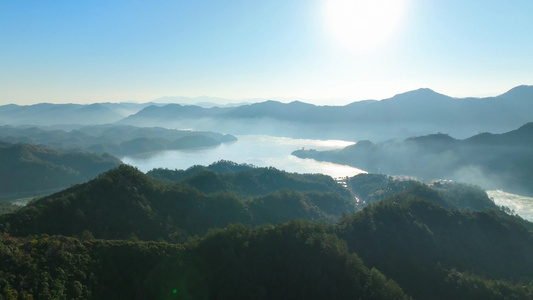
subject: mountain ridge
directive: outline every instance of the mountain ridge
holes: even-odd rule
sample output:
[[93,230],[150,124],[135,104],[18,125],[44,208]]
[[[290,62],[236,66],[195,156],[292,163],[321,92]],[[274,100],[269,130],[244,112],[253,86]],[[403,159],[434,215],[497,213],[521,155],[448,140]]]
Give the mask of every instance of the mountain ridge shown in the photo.
[[400,142],[384,142],[376,143],[368,141],[361,141],[344,149],[328,151],[304,150],[293,151],[293,155],[302,158],[312,158],[318,160],[350,165],[371,172],[381,172],[391,175],[406,175],[419,177],[427,180],[434,179],[451,179],[479,185],[487,189],[502,189],[525,195],[533,195],[533,190],[529,183],[533,175],[533,160],[530,155],[533,151],[533,121],[508,132],[498,134],[482,133],[463,139],[456,139],[447,134],[440,133],[408,138]]
[[0,123],[11,125],[32,125],[106,124],[111,123],[141,126],[157,126],[209,131],[220,131],[235,134],[261,134],[302,138],[358,140],[368,139],[376,141],[399,139],[436,132],[445,132],[458,137],[465,138],[481,132],[503,133],[533,120],[531,116],[533,111],[533,86],[524,85],[513,88],[497,96],[478,98],[455,98],[424,88],[405,92],[386,99],[357,101],[342,106],[316,105],[298,101],[287,103],[272,100],[236,106],[220,106],[204,107],[193,105],[150,103],[141,104],[123,103],[96,103],[91,105],[42,103],[28,106],[5,105],[0,107]]
[[[319,189],[311,192],[293,187],[265,195],[240,198],[232,191],[209,191],[201,187],[211,186],[208,179],[218,176],[225,179],[241,177],[259,188],[267,182],[286,183],[282,176],[292,176],[314,189],[314,180],[330,182],[333,189],[343,189],[333,179],[319,176],[291,174],[270,168],[255,168],[227,162],[212,165],[224,173],[208,172],[194,187],[189,184],[199,178],[194,176],[162,185],[132,167],[124,165],[107,172],[90,181],[34,201],[14,212],[0,215],[0,255],[7,263],[0,276],[0,294],[10,296],[20,294],[28,298],[34,295],[70,295],[74,298],[123,299],[168,299],[184,295],[186,299],[243,299],[257,294],[259,299],[280,299],[291,298],[322,299],[330,297],[337,299],[530,299],[532,294],[533,235],[517,217],[499,214],[482,204],[495,205],[481,189],[470,186],[450,183],[429,185],[391,179],[383,175],[363,174],[350,178],[348,182],[378,201],[353,214],[341,206],[342,216],[326,225],[322,208],[332,207],[332,202],[353,203],[354,199]],[[38,282],[54,282],[48,286]]]
[[319,106],[298,101],[283,103],[272,100],[230,108],[197,110],[200,114],[187,115],[186,111],[191,109],[169,105],[140,111],[136,114],[120,120],[120,124],[146,124],[207,130],[211,128],[218,128],[236,134],[263,134],[304,138],[335,138],[351,140],[373,139],[378,140],[399,139],[436,132],[444,132],[465,138],[480,132],[488,132],[502,133],[532,121],[530,116],[533,109],[533,86],[519,86],[499,96],[482,98],[454,98],[436,92],[430,89],[424,88],[396,95],[386,99],[355,102],[342,106]]

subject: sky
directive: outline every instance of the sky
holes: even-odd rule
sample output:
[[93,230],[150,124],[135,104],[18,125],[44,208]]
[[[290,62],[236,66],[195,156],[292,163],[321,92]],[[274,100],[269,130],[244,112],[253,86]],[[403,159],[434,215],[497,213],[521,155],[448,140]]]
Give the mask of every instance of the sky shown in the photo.
[[389,98],[396,94],[424,87],[454,97],[482,97],[499,95],[516,86],[533,84],[533,20],[533,0],[486,0],[482,1],[434,0],[257,0],[93,1],[0,1],[0,105],[11,103],[22,105],[44,102],[67,103],[119,102],[126,101],[147,102],[165,96],[197,97],[201,96],[220,97],[236,102],[246,99],[271,99],[286,102],[296,100],[322,105],[339,105],[361,100]]

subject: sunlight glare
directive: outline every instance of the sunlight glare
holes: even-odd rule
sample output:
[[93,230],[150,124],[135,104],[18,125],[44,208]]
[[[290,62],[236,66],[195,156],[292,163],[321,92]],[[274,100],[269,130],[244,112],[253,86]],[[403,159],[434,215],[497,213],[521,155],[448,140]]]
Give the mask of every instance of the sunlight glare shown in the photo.
[[375,49],[385,43],[390,38],[397,28],[399,24],[405,8],[405,4],[406,0],[326,0],[325,5],[325,17],[328,29],[334,38],[345,47],[352,51],[359,53]]

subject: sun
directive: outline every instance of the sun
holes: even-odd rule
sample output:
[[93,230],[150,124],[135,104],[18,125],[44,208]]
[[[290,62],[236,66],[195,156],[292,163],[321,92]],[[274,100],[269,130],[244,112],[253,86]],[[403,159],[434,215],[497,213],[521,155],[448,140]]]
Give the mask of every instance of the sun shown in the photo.
[[325,0],[325,6],[324,10],[326,23],[329,31],[333,38],[343,46],[354,52],[361,53],[370,51],[384,45],[392,36],[399,25],[405,9],[406,0]]

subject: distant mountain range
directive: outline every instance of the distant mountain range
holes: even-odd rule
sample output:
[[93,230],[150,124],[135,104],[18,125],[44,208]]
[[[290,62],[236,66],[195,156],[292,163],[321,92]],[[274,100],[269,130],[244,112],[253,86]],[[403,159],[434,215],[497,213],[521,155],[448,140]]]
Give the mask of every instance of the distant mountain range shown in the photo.
[[[117,103],[70,104],[41,103],[33,105],[20,105],[12,104],[0,106],[0,125],[32,125],[36,126],[79,125],[96,125],[114,123],[124,118],[134,114],[149,106],[164,106],[170,103],[185,103],[185,105],[190,105],[207,108],[218,107],[235,107],[248,104],[251,102],[232,103],[220,104],[224,101],[229,101],[229,99],[209,97],[199,97],[195,98],[181,97],[163,97],[147,103],[131,103],[127,102]],[[256,102],[261,99],[250,99]]]
[[285,103],[270,100],[258,103],[248,104],[244,103],[224,105],[220,104],[222,98],[202,97],[197,98],[175,97],[166,97],[155,100],[161,102],[179,102],[188,103],[195,102],[197,105],[169,104],[151,102],[142,104],[128,103],[97,103],[89,105],[69,104],[53,104],[45,103],[27,106],[9,105],[0,106],[0,125],[92,125],[113,123],[140,126],[156,126],[185,129],[206,130],[236,134],[261,134],[302,138],[338,139],[355,140],[370,139],[376,141],[399,139],[438,132],[444,132],[461,139],[482,132],[502,133],[532,121],[533,103],[533,86],[518,86],[499,96],[483,98],[454,98],[440,94],[429,89],[420,89],[400,94],[388,99],[359,101],[343,106],[318,106],[297,101]]
[[391,98],[378,101],[372,100],[356,102],[343,106],[318,106],[297,101],[286,103],[271,101],[233,107],[220,107],[206,108],[173,104],[162,106],[149,106],[135,114],[120,120],[120,124],[163,126],[179,128],[193,128],[199,130],[208,130],[215,128],[219,131],[235,134],[263,134],[281,136],[316,138],[336,138],[353,140],[370,139],[378,141],[393,139],[400,139],[437,132],[444,132],[457,137],[464,138],[482,132],[500,133],[511,130],[533,120],[531,116],[533,111],[533,86],[519,86],[497,97],[479,98],[454,98],[437,93],[429,89],[421,89],[397,95]]
[[42,103],[33,105],[18,105],[12,104],[0,106],[0,125],[32,125],[41,126],[64,125],[89,125],[113,123],[118,121],[125,117],[135,113],[148,106],[157,104],[151,103],[140,104],[132,103],[97,103],[85,105],[79,104],[63,104]]
[[346,164],[372,172],[377,172],[392,175],[404,175],[415,176],[427,179],[451,179],[479,185],[488,189],[502,189],[533,196],[533,188],[531,184],[533,176],[533,123],[528,123],[518,129],[501,134],[482,133],[460,141],[442,133],[410,138],[400,142],[389,142],[375,143],[365,140],[340,150],[327,151],[305,150],[294,151],[293,155],[302,158],[312,158],[318,160]]
[[216,97],[203,96],[197,97],[178,97],[166,96],[154,100],[151,102],[162,104],[166,103],[170,103],[186,105],[191,105],[198,106],[206,108],[215,107],[235,107],[243,105],[265,101],[267,99],[261,99],[257,98],[253,99],[244,99],[236,100],[224,98]]

